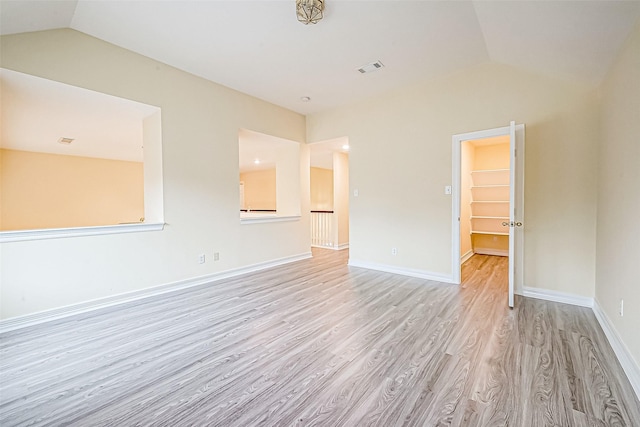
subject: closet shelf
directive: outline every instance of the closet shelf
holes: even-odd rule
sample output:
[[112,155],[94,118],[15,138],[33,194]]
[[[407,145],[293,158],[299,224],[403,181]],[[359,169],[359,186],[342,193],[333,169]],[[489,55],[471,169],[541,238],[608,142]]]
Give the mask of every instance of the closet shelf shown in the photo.
[[509,221],[509,169],[493,169],[491,170],[476,170],[471,172],[474,185],[470,186],[471,194],[470,206],[471,210],[470,221],[471,234],[482,235],[499,235],[504,236],[510,234],[508,229],[501,224]]
[[474,200],[470,202],[471,204],[478,203],[496,204],[499,203],[509,203],[509,201],[507,200]]
[[509,217],[507,216],[471,216],[471,219],[494,219],[509,220]]
[[486,173],[503,172],[507,172],[510,170],[508,169],[489,169],[485,170],[472,170],[471,173]]
[[507,236],[510,234],[507,232],[497,232],[481,231],[471,230],[470,234],[474,234],[493,235],[502,235]]

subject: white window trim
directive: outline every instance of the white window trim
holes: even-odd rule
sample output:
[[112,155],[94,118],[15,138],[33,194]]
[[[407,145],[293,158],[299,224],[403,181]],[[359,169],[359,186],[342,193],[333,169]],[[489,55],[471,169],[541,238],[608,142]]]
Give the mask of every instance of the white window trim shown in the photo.
[[88,236],[116,234],[137,232],[156,231],[160,231],[164,229],[164,223],[136,223],[132,224],[123,224],[103,226],[65,228],[30,230],[21,230],[0,232],[0,243],[61,238]]

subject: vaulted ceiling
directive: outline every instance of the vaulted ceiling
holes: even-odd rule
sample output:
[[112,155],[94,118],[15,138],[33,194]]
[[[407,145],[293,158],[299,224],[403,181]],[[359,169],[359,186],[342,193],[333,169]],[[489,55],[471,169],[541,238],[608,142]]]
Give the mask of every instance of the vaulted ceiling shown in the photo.
[[[320,111],[357,101],[407,84],[441,76],[462,68],[485,62],[494,61],[556,78],[574,81],[595,87],[600,83],[640,15],[640,1],[366,1],[326,0],[325,18],[316,25],[305,26],[296,21],[294,0],[170,1],[104,1],[100,0],[16,1],[0,0],[0,27],[2,35],[58,28],[72,28],[210,80],[304,114]],[[379,59],[386,67],[369,74],[361,74],[356,70],[361,66]],[[310,97],[312,101],[302,102],[301,97]]]

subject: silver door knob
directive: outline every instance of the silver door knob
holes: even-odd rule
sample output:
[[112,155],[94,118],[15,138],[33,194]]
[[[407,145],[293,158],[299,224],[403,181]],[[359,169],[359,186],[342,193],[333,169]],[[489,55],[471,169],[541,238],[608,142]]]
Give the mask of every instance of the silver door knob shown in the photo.
[[517,222],[516,221],[515,226],[520,227],[523,225],[522,222]]

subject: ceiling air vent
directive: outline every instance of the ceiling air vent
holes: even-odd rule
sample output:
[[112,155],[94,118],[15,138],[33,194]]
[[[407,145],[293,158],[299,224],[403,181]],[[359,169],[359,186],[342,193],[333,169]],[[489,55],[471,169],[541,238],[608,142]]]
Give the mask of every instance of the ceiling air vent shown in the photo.
[[57,141],[61,144],[65,144],[68,145],[75,140],[73,139],[75,138],[71,138],[62,137]]
[[363,66],[358,69],[359,72],[365,74],[363,73],[368,73],[379,69],[384,67],[384,66],[381,61],[375,61],[377,62],[370,63]]

